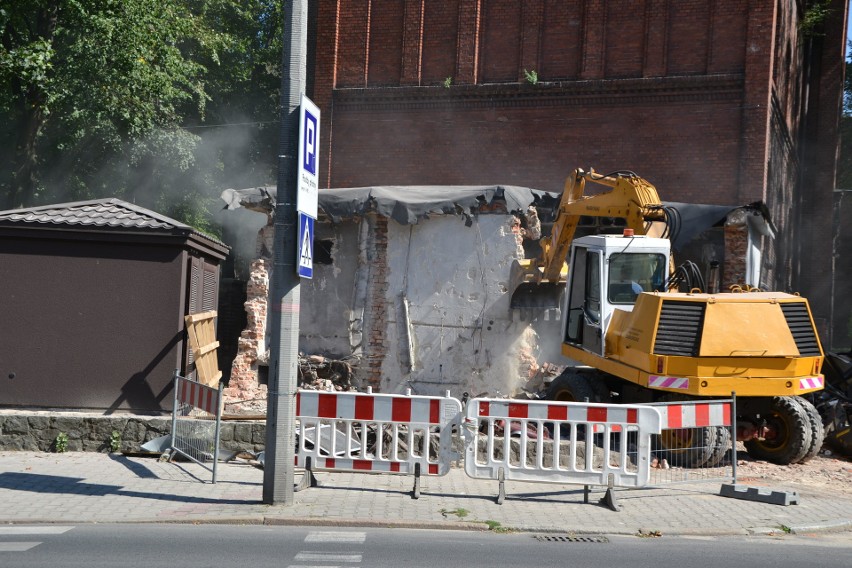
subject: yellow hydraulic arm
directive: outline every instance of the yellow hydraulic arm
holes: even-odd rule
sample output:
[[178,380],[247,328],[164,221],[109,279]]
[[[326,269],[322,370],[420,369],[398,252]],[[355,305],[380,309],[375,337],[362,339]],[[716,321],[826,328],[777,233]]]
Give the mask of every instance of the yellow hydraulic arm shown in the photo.
[[[637,236],[647,233],[646,221],[665,221],[662,205],[655,187],[642,178],[631,172],[619,172],[608,175],[600,175],[591,170],[587,172],[577,168],[566,181],[550,237],[541,238],[542,253],[540,257],[521,263],[524,268],[524,282],[531,283],[545,282],[556,283],[564,280],[563,265],[581,216],[625,218],[627,228],[632,228]],[[611,187],[607,192],[589,196],[584,195],[587,181]]]

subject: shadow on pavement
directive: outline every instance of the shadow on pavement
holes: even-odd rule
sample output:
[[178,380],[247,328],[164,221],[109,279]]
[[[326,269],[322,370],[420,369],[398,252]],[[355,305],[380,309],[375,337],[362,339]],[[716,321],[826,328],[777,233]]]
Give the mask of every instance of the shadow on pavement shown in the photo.
[[81,478],[25,473],[9,472],[0,474],[0,489],[7,489],[40,493],[67,494],[87,496],[104,496],[111,495],[161,501],[170,501],[186,503],[215,504],[261,504],[260,500],[207,498],[203,497],[145,492],[122,489],[122,486],[87,483]]

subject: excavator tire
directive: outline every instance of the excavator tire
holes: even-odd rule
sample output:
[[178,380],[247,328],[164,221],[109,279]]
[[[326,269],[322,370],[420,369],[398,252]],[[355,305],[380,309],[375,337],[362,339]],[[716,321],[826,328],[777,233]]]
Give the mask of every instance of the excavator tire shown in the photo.
[[657,457],[666,460],[670,466],[693,468],[704,467],[712,457],[718,428],[714,427],[703,427],[672,430],[664,430],[662,434],[652,436],[652,448]]
[[709,428],[714,430],[713,436],[714,440],[711,455],[703,467],[719,467],[723,462],[727,453],[731,446],[731,436],[729,427],[719,426]]
[[780,465],[787,465],[799,462],[803,459],[811,448],[813,440],[811,421],[806,410],[802,406],[795,397],[782,396],[771,398],[771,410],[765,418],[768,424],[775,432],[775,436],[770,439],[754,439],[745,441],[744,445],[750,456],[759,460],[763,460]]
[[595,380],[585,375],[569,369],[564,371],[550,383],[547,393],[547,399],[550,400],[564,402],[584,402],[586,401],[594,403],[601,402],[602,393],[600,389],[596,388],[593,382]]
[[825,431],[823,425],[821,416],[816,408],[811,402],[804,398],[800,397],[795,397],[797,401],[806,413],[811,426],[811,443],[804,457],[796,463],[806,463],[815,457],[821,449],[825,438]]

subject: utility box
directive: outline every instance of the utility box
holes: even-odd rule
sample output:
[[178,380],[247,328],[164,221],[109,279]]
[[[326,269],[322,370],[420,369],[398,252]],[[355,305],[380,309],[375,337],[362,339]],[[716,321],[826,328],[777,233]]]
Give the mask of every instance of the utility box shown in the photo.
[[14,210],[0,211],[0,344],[0,405],[7,407],[160,413],[171,410],[173,373],[178,368],[184,376],[193,374],[192,354],[187,346],[184,316],[217,309],[219,266],[229,252],[228,246],[178,221],[118,199],[103,199]]

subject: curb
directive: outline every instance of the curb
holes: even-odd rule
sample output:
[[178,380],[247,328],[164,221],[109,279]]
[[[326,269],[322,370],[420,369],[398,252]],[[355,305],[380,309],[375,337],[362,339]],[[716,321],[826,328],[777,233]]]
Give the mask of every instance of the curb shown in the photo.
[[375,520],[366,518],[334,519],[319,517],[294,517],[255,515],[219,517],[207,516],[191,517],[151,518],[127,520],[65,521],[34,519],[0,520],[0,525],[81,525],[104,524],[165,524],[290,526],[358,528],[382,528],[415,529],[479,532],[533,533],[557,535],[603,535],[645,537],[651,536],[658,538],[684,536],[782,536],[786,534],[801,535],[820,533],[834,533],[852,531],[852,519],[843,519],[814,524],[789,527],[760,526],[732,529],[683,528],[661,530],[649,529],[644,527],[631,529],[625,528],[573,529],[554,528],[550,526],[500,526],[495,531],[484,521],[460,521],[456,522]]

